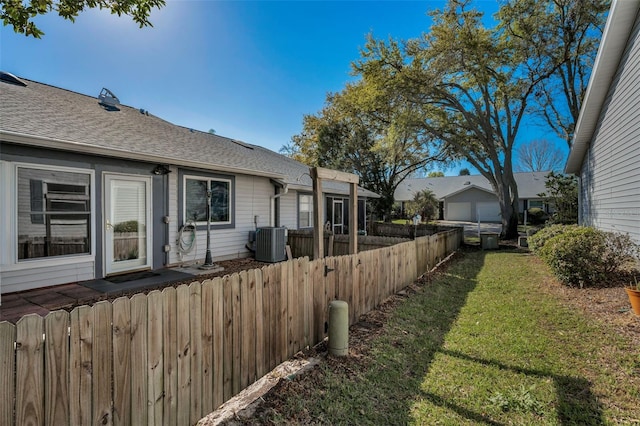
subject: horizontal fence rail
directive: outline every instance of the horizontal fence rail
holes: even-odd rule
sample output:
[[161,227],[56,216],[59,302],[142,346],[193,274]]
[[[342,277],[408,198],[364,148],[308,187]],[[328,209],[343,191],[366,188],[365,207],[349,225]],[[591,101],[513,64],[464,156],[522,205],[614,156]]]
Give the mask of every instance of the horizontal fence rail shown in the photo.
[[131,425],[154,424],[182,425],[193,424],[298,351],[319,342],[324,338],[329,302],[336,299],[348,301],[350,324],[436,265],[438,261],[458,248],[462,237],[462,229],[457,229],[379,249],[310,261],[305,257],[223,277],[118,299],[75,308],[71,312],[55,311],[43,318],[34,314],[23,317],[15,324],[0,322],[0,425]]

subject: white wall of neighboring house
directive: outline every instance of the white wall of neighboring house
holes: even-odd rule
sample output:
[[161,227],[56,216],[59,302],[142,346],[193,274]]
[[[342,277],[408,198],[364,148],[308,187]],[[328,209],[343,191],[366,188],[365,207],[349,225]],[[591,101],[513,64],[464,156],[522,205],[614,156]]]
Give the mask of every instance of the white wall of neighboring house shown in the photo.
[[[482,213],[481,220],[489,222],[500,222],[500,213],[497,198],[494,194],[477,188],[473,187],[445,198],[444,213],[445,220],[464,221],[477,221],[477,210],[479,207]],[[496,217],[495,213],[499,214]]]
[[592,137],[590,147],[583,161],[580,173],[580,222],[585,225],[591,225],[603,230],[627,233],[640,244],[640,169],[637,164],[640,157],[640,17],[636,17],[632,32],[603,106],[598,124]]

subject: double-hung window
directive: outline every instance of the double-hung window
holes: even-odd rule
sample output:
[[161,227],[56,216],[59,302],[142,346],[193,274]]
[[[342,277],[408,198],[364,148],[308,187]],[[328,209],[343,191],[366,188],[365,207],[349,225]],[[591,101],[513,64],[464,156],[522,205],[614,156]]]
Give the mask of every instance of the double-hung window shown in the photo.
[[299,195],[298,201],[299,223],[299,228],[304,228],[313,227],[313,200],[312,195],[306,195],[302,194],[304,195]]
[[210,178],[194,176],[184,176],[184,221],[193,221],[199,225],[207,223],[207,198],[210,193],[210,220],[213,225],[228,225],[232,224],[232,181],[228,179]]
[[91,174],[84,172],[19,166],[17,170],[17,198],[18,202],[17,231],[17,242],[18,260],[85,254],[91,254]]

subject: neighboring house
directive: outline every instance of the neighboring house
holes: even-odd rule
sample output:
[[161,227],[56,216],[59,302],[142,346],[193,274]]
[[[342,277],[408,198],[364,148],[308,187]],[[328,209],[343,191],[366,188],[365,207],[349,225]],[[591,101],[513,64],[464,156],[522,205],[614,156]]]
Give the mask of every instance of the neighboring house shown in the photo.
[[[99,278],[131,271],[163,268],[186,262],[202,261],[205,257],[207,191],[211,192],[211,253],[214,261],[250,256],[247,246],[251,233],[258,227],[279,226],[296,229],[312,226],[312,183],[307,166],[259,146],[175,125],[152,115],[148,111],[121,105],[115,95],[105,89],[97,98],[0,73],[0,241],[0,291],[4,293]],[[324,181],[323,188],[328,209],[326,218],[338,232],[347,232],[349,184]],[[365,199],[378,195],[359,189],[359,229],[365,229]],[[194,222],[196,232],[180,233],[189,220]],[[190,244],[195,233],[195,244]]]
[[[407,179],[400,184],[394,194],[396,203],[400,203],[402,211],[406,202],[412,201],[416,193],[426,189],[431,190],[440,202],[440,210],[439,219],[454,221],[475,221],[479,219],[484,222],[501,222],[501,216],[500,209],[497,197],[488,180],[481,175],[452,176],[425,178],[413,178]],[[520,212],[533,207],[543,208],[548,213],[548,208],[538,194],[545,192],[546,175],[550,172],[528,172],[514,174],[515,179],[518,187]]]
[[640,0],[626,0],[612,2],[608,18],[576,128],[572,146],[565,171],[579,176],[579,223],[596,227],[603,230],[627,233],[640,244],[640,149]]

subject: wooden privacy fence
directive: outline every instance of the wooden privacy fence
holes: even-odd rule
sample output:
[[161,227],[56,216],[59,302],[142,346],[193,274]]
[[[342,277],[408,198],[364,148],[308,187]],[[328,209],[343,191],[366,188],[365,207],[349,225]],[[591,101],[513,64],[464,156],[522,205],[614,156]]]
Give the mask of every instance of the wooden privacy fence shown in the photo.
[[416,237],[427,236],[452,229],[451,227],[422,223],[414,226],[410,220],[407,224],[401,224],[385,222],[371,222],[371,231],[373,235],[382,236],[406,238],[412,239]]
[[[288,230],[287,242],[291,249],[294,258],[307,256],[313,258],[313,232],[306,230]],[[379,248],[386,247],[408,241],[408,238],[402,238],[378,236],[358,236],[358,251],[373,250]],[[332,254],[336,256],[349,254],[349,235],[332,235],[332,239],[325,233],[325,241],[324,245],[325,251],[325,255],[329,255],[329,242],[333,240]]]
[[434,266],[437,261],[456,249],[461,239],[461,230],[455,230],[376,250],[312,261],[302,258],[224,277],[137,295],[75,308],[71,312],[55,311],[43,318],[37,315],[26,315],[15,324],[0,322],[0,425],[133,425],[154,424],[184,425],[192,424],[300,350],[324,339],[329,301],[337,299],[348,301],[350,324]]

